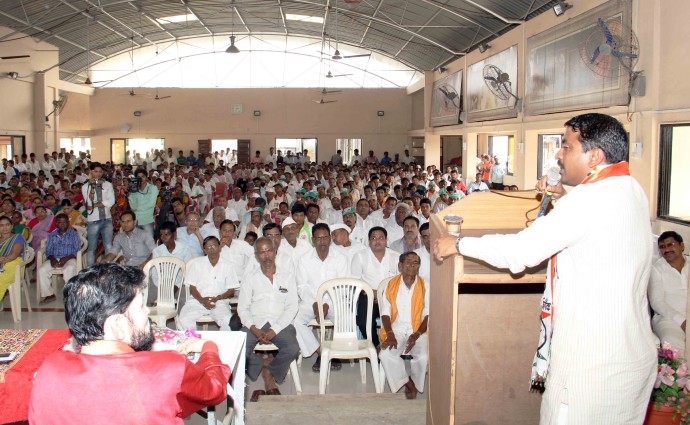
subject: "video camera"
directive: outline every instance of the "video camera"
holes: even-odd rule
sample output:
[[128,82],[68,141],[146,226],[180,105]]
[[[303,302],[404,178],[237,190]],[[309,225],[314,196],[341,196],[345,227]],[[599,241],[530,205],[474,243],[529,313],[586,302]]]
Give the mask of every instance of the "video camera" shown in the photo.
[[103,186],[104,179],[94,179],[92,182],[92,186],[95,188],[102,188]]
[[161,199],[162,203],[171,203],[172,193],[175,187],[171,186],[166,186],[161,188],[162,190]]

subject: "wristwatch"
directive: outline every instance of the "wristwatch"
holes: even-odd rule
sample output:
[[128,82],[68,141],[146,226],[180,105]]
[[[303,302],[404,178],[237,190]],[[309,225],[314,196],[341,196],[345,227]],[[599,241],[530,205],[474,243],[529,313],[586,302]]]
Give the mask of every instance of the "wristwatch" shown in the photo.
[[458,254],[461,254],[459,245],[462,238],[463,237],[458,237],[455,243],[455,247]]

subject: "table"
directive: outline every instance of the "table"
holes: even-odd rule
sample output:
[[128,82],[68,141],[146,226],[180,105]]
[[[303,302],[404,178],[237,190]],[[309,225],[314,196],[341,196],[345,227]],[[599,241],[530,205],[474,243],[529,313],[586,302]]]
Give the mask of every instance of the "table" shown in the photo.
[[[241,331],[232,332],[222,331],[200,331],[199,334],[205,339],[215,342],[219,349],[219,356],[222,362],[231,367],[231,384],[228,384],[228,396],[234,401],[234,407],[232,412],[224,416],[222,423],[228,425],[233,418],[236,425],[244,425],[244,412],[245,376],[246,352],[246,334]],[[209,424],[215,424],[213,412],[209,410]]]
[[24,421],[28,421],[28,412],[33,380],[34,375],[46,357],[64,346],[68,343],[70,336],[69,330],[42,330],[34,329],[25,331],[8,329],[1,329],[0,334],[0,352],[16,351],[21,353],[13,362],[6,365],[0,365],[0,423],[6,423]]

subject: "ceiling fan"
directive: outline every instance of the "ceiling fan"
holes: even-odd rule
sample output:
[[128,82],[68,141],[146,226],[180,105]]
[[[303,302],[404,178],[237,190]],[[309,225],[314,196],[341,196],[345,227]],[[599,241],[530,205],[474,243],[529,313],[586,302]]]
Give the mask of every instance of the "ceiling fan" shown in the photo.
[[332,71],[328,71],[327,75],[326,73],[326,78],[332,78],[339,77],[350,76],[354,74],[335,74],[335,75],[330,72]]
[[322,98],[318,101],[316,100],[312,101],[318,104],[322,104],[333,103],[337,102],[337,100],[333,100],[327,101]]
[[318,91],[323,95],[321,96],[330,94],[339,93],[343,91],[341,90],[327,90],[325,87],[321,90]]
[[331,59],[336,60],[363,57],[370,57],[372,53],[364,54],[352,55],[348,55],[342,56],[338,48],[338,4],[337,0],[336,0],[335,15],[335,38],[336,44],[334,53]]
[[137,93],[135,93],[134,89],[130,89],[127,93],[122,93],[119,95],[124,96],[128,96],[132,97],[137,96]]
[[153,96],[153,100],[157,100],[155,101],[167,99],[173,97],[169,95],[167,96],[159,96],[158,89],[156,89],[156,93],[154,98]]

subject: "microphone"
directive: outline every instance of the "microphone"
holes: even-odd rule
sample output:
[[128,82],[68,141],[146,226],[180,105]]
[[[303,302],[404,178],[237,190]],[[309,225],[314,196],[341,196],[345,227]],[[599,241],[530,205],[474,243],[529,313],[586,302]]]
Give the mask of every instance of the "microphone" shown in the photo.
[[[558,184],[561,179],[560,170],[560,166],[554,166],[549,169],[547,173],[547,186],[554,186]],[[550,204],[553,193],[545,190],[539,210],[538,217],[544,216],[549,205]]]

